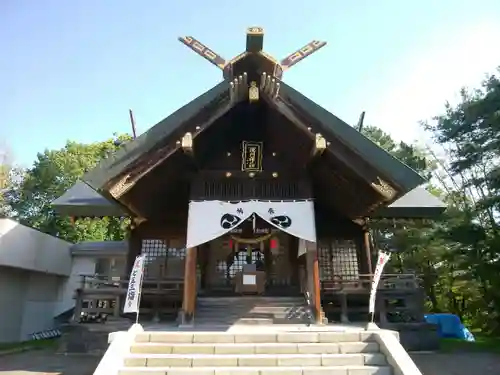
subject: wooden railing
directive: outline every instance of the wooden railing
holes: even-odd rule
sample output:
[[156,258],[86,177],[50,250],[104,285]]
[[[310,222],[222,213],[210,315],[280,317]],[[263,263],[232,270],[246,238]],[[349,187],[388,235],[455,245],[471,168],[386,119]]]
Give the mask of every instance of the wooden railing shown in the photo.
[[[325,280],[321,282],[321,289],[323,294],[337,294],[341,293],[356,294],[370,293],[372,285],[373,274],[361,274],[357,279],[351,278],[333,277],[332,280]],[[393,291],[407,291],[419,289],[420,282],[419,278],[413,274],[383,274],[376,290]]]
[[[419,278],[413,274],[383,274],[377,288],[376,311],[377,320],[381,323],[386,323],[392,321],[420,321],[423,317],[423,310],[424,300]],[[368,304],[373,275],[367,274],[355,278],[343,279],[339,277],[321,283],[322,307],[329,320],[339,320],[347,324],[351,315],[366,320],[368,315]]]
[[[106,315],[120,316],[127,291],[129,282],[128,278],[112,277],[105,275],[81,275],[80,284],[76,291],[75,319],[79,320],[81,316],[92,315]],[[172,314],[176,312],[182,300],[184,280],[176,278],[145,278],[142,283],[140,312],[146,314]]]

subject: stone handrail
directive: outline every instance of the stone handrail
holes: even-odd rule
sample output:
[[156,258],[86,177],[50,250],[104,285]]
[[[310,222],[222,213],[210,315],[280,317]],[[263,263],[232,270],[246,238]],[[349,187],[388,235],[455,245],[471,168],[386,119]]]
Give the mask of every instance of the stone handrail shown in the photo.
[[110,335],[108,341],[110,344],[108,348],[93,374],[96,375],[117,375],[123,364],[125,356],[130,353],[130,349],[134,341],[137,334],[144,331],[141,325],[135,323],[127,332],[116,332]]

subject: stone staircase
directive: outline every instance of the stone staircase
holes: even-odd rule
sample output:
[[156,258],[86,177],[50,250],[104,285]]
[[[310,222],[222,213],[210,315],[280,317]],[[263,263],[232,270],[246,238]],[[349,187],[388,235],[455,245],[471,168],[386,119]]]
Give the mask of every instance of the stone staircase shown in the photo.
[[287,332],[273,331],[267,333],[261,330],[252,334],[248,331],[220,332],[146,332],[137,334],[128,354],[125,357],[123,365],[118,371],[118,375],[136,375],[159,374],[172,375],[185,374],[206,375],[229,374],[252,375],[283,374],[292,375],[393,375],[392,369],[387,362],[372,334],[362,331]]
[[307,305],[303,297],[258,297],[246,296],[244,297],[232,297],[218,298],[202,297],[198,298],[196,307],[195,320],[196,324],[219,325],[250,324],[309,324],[310,322]]

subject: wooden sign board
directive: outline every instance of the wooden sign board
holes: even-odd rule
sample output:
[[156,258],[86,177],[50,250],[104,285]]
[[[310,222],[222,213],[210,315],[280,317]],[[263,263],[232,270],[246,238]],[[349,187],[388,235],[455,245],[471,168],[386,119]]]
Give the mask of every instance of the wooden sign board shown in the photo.
[[251,142],[243,141],[242,146],[242,171],[247,172],[262,172],[263,147],[263,142]]

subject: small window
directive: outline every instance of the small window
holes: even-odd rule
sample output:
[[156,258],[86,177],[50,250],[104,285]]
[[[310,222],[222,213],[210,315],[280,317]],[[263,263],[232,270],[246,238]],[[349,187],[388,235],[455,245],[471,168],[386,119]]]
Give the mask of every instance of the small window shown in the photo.
[[186,256],[186,249],[183,242],[177,239],[171,239],[167,240],[161,239],[144,239],[142,242],[142,252],[145,256],[145,277],[154,278],[161,277],[166,272],[168,259],[173,259],[184,260]]
[[109,258],[98,258],[96,262],[95,271],[96,274],[105,276],[109,275],[111,267],[111,262]]

